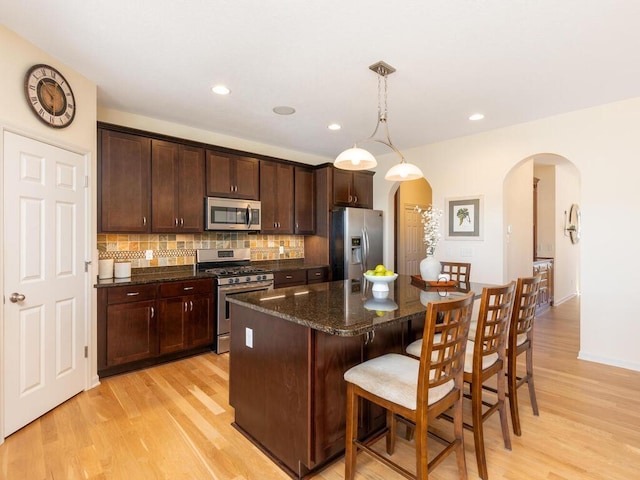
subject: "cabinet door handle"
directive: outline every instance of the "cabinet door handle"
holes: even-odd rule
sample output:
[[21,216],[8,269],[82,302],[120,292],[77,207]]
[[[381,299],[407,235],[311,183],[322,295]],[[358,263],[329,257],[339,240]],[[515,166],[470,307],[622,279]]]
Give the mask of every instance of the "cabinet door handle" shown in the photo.
[[187,312],[187,303],[185,300],[184,305],[184,311]]
[[313,274],[316,276],[321,276],[321,272],[317,272]]
[[139,295],[139,292],[129,292],[125,295],[130,296],[135,296]]
[[173,223],[175,223],[175,227],[179,226],[178,225],[178,218],[175,218],[175,222]]
[[190,306],[190,310],[192,313],[193,309],[193,301],[189,301]]
[[183,291],[189,291],[194,289],[194,287],[192,286],[188,286],[190,287],[185,287],[184,286]]
[[358,199],[358,197],[356,196],[354,196],[354,203],[357,203]]
[[146,226],[147,224],[147,220],[146,216],[143,216],[143,226]]
[[154,307],[150,307],[151,317],[152,318],[154,318],[155,314],[155,310]]
[[286,275],[285,278],[288,279],[292,279],[292,275]]
[[183,227],[184,225],[184,219],[182,218],[180,218],[180,226]]
[[352,195],[349,195],[348,197],[348,201],[350,204],[353,200],[351,199],[353,199]]

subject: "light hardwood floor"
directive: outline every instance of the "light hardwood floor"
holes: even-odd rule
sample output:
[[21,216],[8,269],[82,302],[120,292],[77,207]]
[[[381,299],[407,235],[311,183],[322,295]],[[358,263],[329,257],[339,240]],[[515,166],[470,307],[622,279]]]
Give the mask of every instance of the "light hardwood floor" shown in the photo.
[[[228,355],[206,354],[177,362],[103,380],[99,387],[80,394],[9,437],[0,448],[0,479],[215,479],[224,480],[289,478],[231,426],[234,411],[228,404]],[[578,299],[573,299],[537,318],[534,366],[540,417],[533,417],[525,387],[520,388],[523,437],[512,436],[513,451],[504,451],[497,415],[484,423],[489,475],[492,480],[548,479],[626,480],[640,477],[640,373],[578,360]],[[359,454],[356,479],[393,480],[403,478],[364,455]],[[451,456],[433,472],[433,479],[457,479],[455,459]],[[338,460],[314,477],[318,480],[344,479],[344,461]],[[472,433],[465,432],[465,445],[469,478],[477,478]],[[411,443],[400,439],[396,455],[405,457],[407,465],[413,465]]]

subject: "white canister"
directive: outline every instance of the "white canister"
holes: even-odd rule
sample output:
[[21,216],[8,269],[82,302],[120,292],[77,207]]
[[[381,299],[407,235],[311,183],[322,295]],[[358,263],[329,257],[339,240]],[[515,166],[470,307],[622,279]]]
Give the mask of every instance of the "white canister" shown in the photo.
[[113,278],[114,270],[114,259],[100,259],[99,262],[99,266],[98,279],[109,279]]
[[115,263],[115,278],[127,278],[131,277],[131,262],[119,262]]

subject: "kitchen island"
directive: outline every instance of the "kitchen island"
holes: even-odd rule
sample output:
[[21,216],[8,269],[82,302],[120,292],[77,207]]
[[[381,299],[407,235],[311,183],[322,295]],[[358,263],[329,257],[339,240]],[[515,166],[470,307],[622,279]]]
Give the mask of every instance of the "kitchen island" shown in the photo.
[[[345,444],[346,387],[342,373],[361,362],[389,352],[403,353],[407,345],[422,336],[427,302],[454,297],[461,292],[441,289],[424,289],[412,284],[411,277],[401,275],[391,284],[388,298],[373,298],[370,282],[349,280],[227,296],[231,308],[230,403],[235,409],[235,426],[294,478],[301,478],[318,470],[343,453]],[[385,410],[366,403],[361,409],[363,417],[358,435],[363,439],[385,426]],[[472,290],[479,296],[484,285],[471,283],[465,291]]]

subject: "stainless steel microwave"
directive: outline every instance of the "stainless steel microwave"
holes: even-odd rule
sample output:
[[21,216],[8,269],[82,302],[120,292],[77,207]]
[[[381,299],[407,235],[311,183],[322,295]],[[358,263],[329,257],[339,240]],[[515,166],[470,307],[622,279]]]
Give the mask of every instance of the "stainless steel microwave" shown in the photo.
[[226,230],[245,231],[260,230],[261,226],[261,202],[254,200],[244,200],[213,197],[207,197],[205,200],[205,226],[206,230]]

